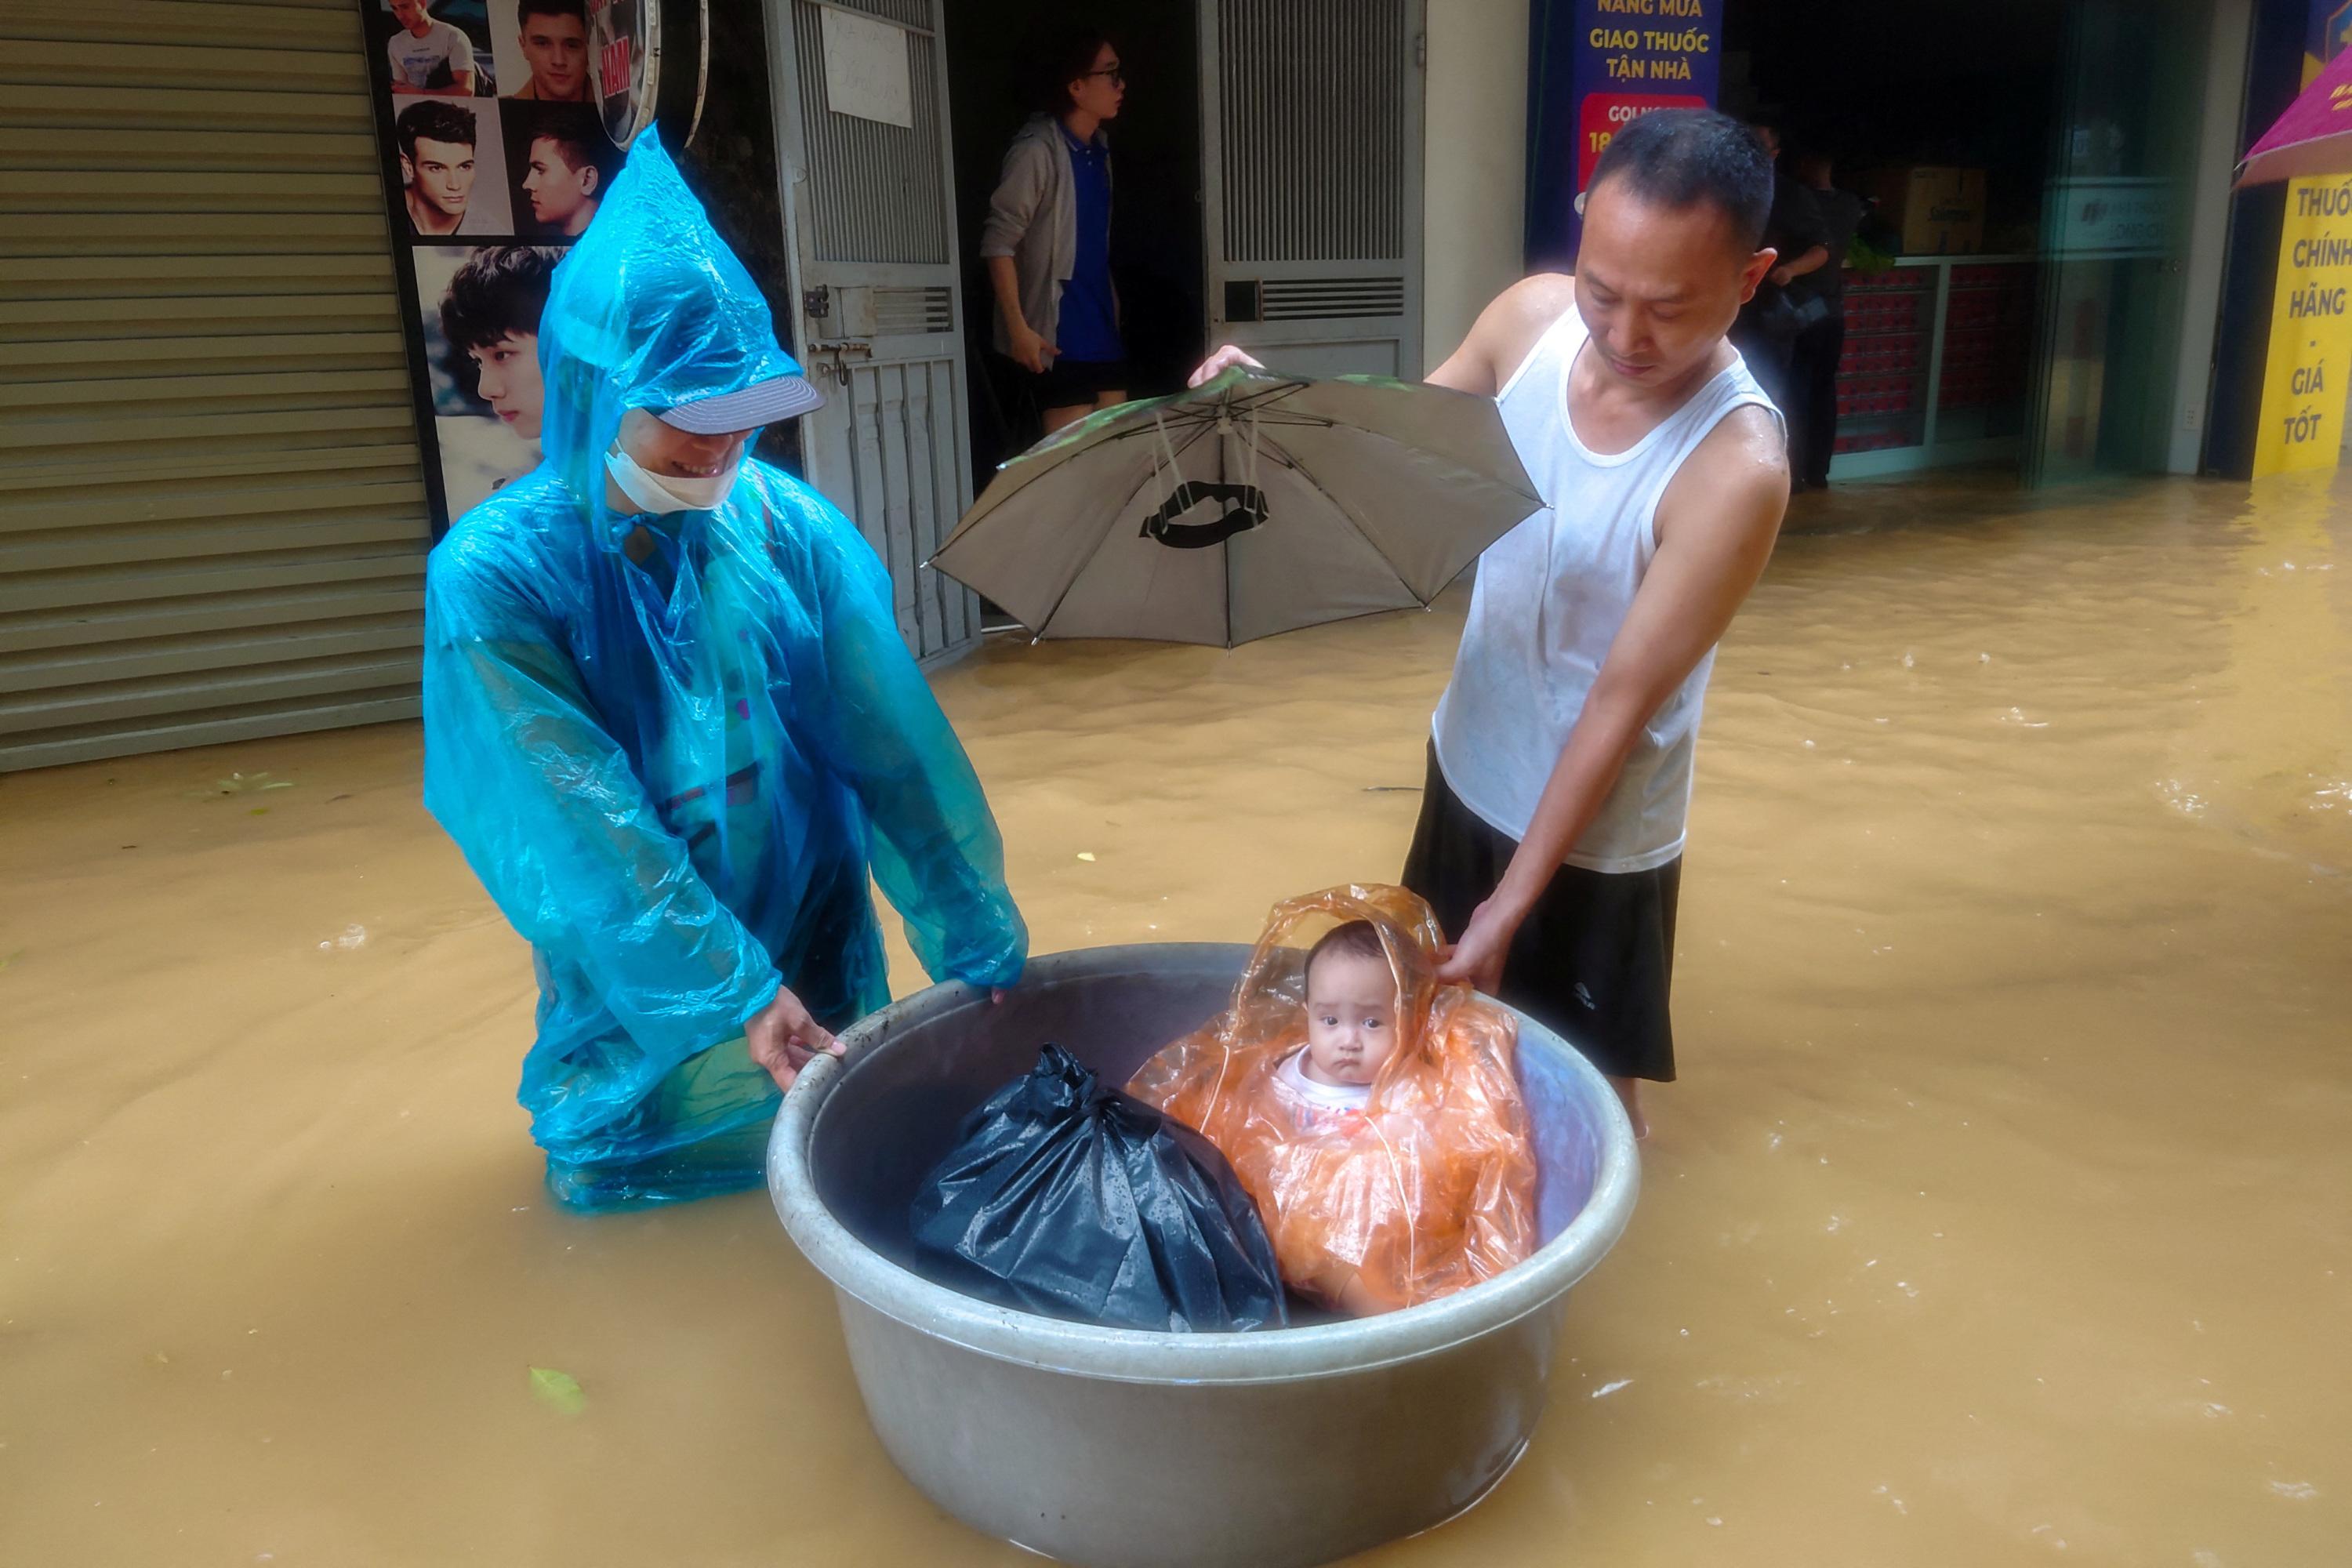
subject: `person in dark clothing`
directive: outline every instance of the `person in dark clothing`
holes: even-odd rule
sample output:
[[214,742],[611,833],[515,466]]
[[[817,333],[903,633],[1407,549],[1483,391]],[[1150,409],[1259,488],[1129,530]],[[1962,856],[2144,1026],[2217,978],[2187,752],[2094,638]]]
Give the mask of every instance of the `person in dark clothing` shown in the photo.
[[1103,127],[1119,113],[1127,87],[1118,51],[1101,33],[1080,29],[1048,51],[1041,70],[1041,110],[1019,132],[1006,155],[1000,184],[992,198],[981,246],[997,306],[994,351],[1026,374],[1048,435],[1094,411],[1125,402],[1128,371],[1110,266],[1111,162]]
[[1754,374],[1785,416],[1791,413],[1795,400],[1791,382],[1792,355],[1806,302],[1790,295],[1790,286],[1829,262],[1828,237],[1811,192],[1777,166],[1782,144],[1776,127],[1759,122],[1752,131],[1775,164],[1773,197],[1764,239],[1765,246],[1778,252],[1779,259],[1743,311],[1729,336]]
[[1826,237],[1828,261],[1790,285],[1791,295],[1821,300],[1827,312],[1801,329],[1793,346],[1790,378],[1792,405],[1783,408],[1790,421],[1790,461],[1795,482],[1806,488],[1826,488],[1836,439],[1836,383],[1845,333],[1843,279],[1845,255],[1867,206],[1862,196],[1834,187],[1832,163],[1827,153],[1813,153],[1797,161],[1798,180],[1811,195]]

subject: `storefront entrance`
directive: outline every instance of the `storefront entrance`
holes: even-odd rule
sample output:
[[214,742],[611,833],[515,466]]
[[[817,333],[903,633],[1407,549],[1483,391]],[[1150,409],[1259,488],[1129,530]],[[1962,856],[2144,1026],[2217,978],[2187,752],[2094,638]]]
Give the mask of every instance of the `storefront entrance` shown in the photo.
[[769,33],[793,255],[796,342],[830,401],[805,423],[807,477],[854,518],[892,569],[901,635],[924,658],[950,656],[979,636],[981,608],[971,595],[926,565],[992,468],[1035,436],[1019,379],[988,351],[991,303],[977,264],[978,225],[1007,142],[1025,116],[1024,53],[1041,28],[1074,13],[1108,29],[1129,66],[1129,107],[1117,129],[1114,264],[1131,327],[1136,395],[1172,390],[1213,339],[1255,346],[1289,369],[1415,375],[1421,371],[1422,0],[1149,0],[1071,13],[1025,0],[768,0]]
[[[1177,390],[1208,348],[1202,201],[1203,184],[1197,7],[1181,0],[1120,7],[1114,39],[1129,87],[1122,112],[1109,131],[1115,151],[1115,215],[1112,261],[1122,310],[1121,329],[1130,367],[1130,395],[1150,396]],[[962,238],[966,342],[972,373],[972,472],[976,490],[999,464],[1035,440],[1041,426],[1025,376],[992,351],[993,310],[990,283],[977,254],[982,229],[1009,142],[1034,111],[1038,57],[1059,28],[1093,18],[1101,8],[1046,7],[1033,0],[954,0],[949,9],[948,53],[960,235]]]
[[1835,480],[1875,478],[1949,466],[1998,467],[2035,486],[2103,476],[2198,469],[2220,278],[2221,222],[2231,149],[2210,132],[2235,124],[2247,29],[2243,0],[1951,0],[1892,9],[1863,0],[1729,0],[1723,107],[1778,123],[1798,168],[1811,153],[1831,159],[1836,186],[1876,198],[1845,283],[1846,332],[1837,376]]

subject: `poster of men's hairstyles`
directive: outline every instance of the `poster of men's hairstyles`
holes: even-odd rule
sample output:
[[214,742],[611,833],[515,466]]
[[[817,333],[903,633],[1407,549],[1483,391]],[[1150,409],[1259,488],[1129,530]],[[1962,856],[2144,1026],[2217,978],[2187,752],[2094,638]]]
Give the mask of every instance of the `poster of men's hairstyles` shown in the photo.
[[403,100],[394,117],[394,139],[402,185],[400,206],[393,215],[395,233],[420,240],[437,241],[511,235],[515,231],[506,143],[499,120],[499,105],[491,100],[413,97]]
[[454,517],[538,466],[544,405],[538,342],[541,319],[561,249],[519,244],[420,247],[413,252],[431,406],[445,499]]
[[590,53],[593,16],[610,0],[361,0],[375,95],[387,216],[405,288],[411,370],[435,539],[458,516],[538,466],[542,403],[538,352],[540,318],[556,265],[593,219],[624,157],[606,132]]
[[485,0],[374,0],[374,14],[368,17],[373,52],[383,55],[384,69],[378,74],[393,96],[431,95],[488,98],[497,93],[494,40]]
[[501,95],[524,101],[595,106],[598,101],[590,79],[593,62],[587,0],[488,0],[494,49],[497,53]]
[[605,135],[600,112],[593,107],[574,104],[510,103],[504,105],[505,160],[510,188],[508,196],[518,235],[556,241],[577,237],[593,218],[604,191],[621,166],[621,154]]

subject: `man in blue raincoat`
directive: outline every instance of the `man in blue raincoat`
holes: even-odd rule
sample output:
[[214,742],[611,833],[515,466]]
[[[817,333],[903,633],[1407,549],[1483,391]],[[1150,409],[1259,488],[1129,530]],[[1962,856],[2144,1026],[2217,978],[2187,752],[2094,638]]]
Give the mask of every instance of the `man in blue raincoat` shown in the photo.
[[889,999],[868,871],[905,918],[912,948],[930,975],[998,989],[1018,981],[1027,935],[1005,885],[1001,840],[971,764],[895,630],[887,575],[852,524],[803,484],[744,454],[756,427],[814,407],[819,397],[776,342],[768,308],[651,134],[641,138],[597,219],[555,272],[539,337],[546,392],[541,467],[458,520],[429,561],[425,671],[425,801],[534,953],[541,1005],[520,1091],[559,1199],[584,1209],[680,1199],[755,1184],[780,1089],[844,1026]]

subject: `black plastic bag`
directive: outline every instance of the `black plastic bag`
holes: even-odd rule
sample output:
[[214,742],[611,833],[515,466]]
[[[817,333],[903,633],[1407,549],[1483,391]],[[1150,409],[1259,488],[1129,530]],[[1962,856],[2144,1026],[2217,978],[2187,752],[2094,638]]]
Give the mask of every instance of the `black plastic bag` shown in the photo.
[[1093,1074],[1058,1046],[1047,1045],[1034,1070],[1009,1084],[964,1121],[957,1145],[928,1175],[911,1207],[911,1226],[918,1248],[942,1265],[942,1283],[1019,1310],[1106,1326],[1167,1331],[1246,1330],[1286,1323],[1283,1287],[1256,1206],[1223,1156],[1201,1135],[1123,1093],[1102,1089]]

